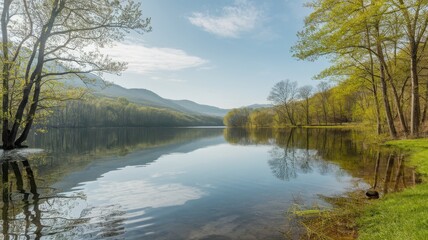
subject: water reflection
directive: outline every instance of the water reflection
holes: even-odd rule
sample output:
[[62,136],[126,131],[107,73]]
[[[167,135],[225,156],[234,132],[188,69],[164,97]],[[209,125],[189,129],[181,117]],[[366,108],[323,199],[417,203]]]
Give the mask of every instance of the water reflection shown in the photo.
[[24,156],[15,153],[11,154],[6,153],[1,157],[2,172],[2,202],[1,206],[2,220],[2,239],[35,239],[48,238],[53,234],[55,239],[68,239],[73,236],[80,236],[79,238],[89,239],[94,238],[102,239],[122,235],[125,229],[124,224],[125,218],[123,216],[126,212],[117,208],[117,206],[108,207],[101,209],[85,208],[78,214],[72,212],[83,202],[86,197],[82,195],[67,195],[57,194],[43,189],[39,192],[36,182],[35,176],[28,159]]
[[280,130],[264,129],[253,131],[242,129],[169,129],[88,129],[74,130],[52,130],[44,135],[32,135],[30,145],[46,149],[48,153],[24,156],[3,157],[2,162],[2,234],[5,239],[25,238],[30,239],[123,239],[281,239],[286,223],[284,213],[298,194],[308,201],[320,201],[319,194],[331,195],[343,193],[353,187],[373,188],[384,194],[415,184],[417,180],[413,170],[405,167],[404,157],[397,152],[366,148],[362,135],[347,131],[320,129],[298,129]]
[[[9,152],[5,152],[0,159],[2,170],[1,172],[2,176],[2,208],[1,206],[2,214],[2,232],[5,239],[12,237],[16,238],[20,235],[13,233],[16,228],[19,228],[19,224],[9,224],[13,221],[16,221],[14,212],[21,210],[18,206],[16,210],[15,202],[19,196],[15,196],[13,193],[17,192],[20,197],[20,201],[22,208],[22,211],[25,217],[24,223],[25,233],[28,233],[31,223],[36,227],[34,232],[36,239],[40,238],[42,226],[40,219],[41,212],[38,206],[39,196],[36,183],[33,172],[29,163],[28,159],[23,156],[16,154],[10,154]],[[25,178],[22,173],[21,168],[25,171]],[[15,187],[11,178],[15,178]],[[14,176],[9,176],[11,171]],[[12,225],[12,229],[8,228]],[[31,204],[33,207],[29,208]],[[26,180],[24,185],[24,179]]]
[[271,146],[269,164],[273,175],[282,180],[287,181],[297,178],[301,174],[307,174],[312,172],[316,169],[321,174],[340,174],[344,171],[338,171],[330,163],[335,163],[339,165],[341,170],[345,170],[352,174],[356,177],[365,179],[369,183],[370,187],[384,194],[397,191],[417,183],[418,179],[414,169],[405,167],[404,155],[391,149],[369,148],[365,143],[364,135],[360,133],[350,131],[326,129],[308,129],[294,128],[292,129],[256,129],[252,130],[242,129],[226,129],[224,135],[227,141],[232,144],[243,145],[267,145]]

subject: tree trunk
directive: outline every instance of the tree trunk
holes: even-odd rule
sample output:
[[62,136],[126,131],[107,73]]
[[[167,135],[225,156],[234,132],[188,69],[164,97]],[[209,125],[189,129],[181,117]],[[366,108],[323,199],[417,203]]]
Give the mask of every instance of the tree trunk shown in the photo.
[[5,0],[1,17],[2,42],[3,59],[2,78],[2,122],[3,120],[2,129],[2,135],[3,149],[9,149],[13,148],[12,143],[8,141],[9,137],[9,115],[8,117],[9,109],[9,91],[10,69],[9,50],[8,31],[7,26],[9,19],[9,10],[12,0]]
[[378,40],[376,42],[376,46],[378,61],[379,59],[381,89],[382,91],[384,106],[386,114],[387,122],[389,129],[390,135],[393,139],[397,137],[397,132],[394,123],[391,109],[388,95],[385,70],[383,62],[384,62],[384,56],[382,46],[380,41],[379,40],[379,25],[376,25],[375,27],[377,35]]
[[382,64],[380,64],[380,72],[381,74],[380,79],[383,98],[383,101],[386,114],[387,122],[389,129],[390,135],[392,138],[396,138],[397,136],[397,132],[394,124],[393,119],[392,113],[389,101],[389,99],[387,91],[387,85],[386,83],[384,69]]
[[[381,122],[380,109],[378,96],[376,83],[374,73],[374,62],[372,48],[372,44],[370,38],[370,32],[368,24],[366,22],[366,35],[367,45],[369,50],[368,50],[370,61],[370,70],[372,90],[375,106],[376,111],[377,131],[377,135],[381,134]],[[364,8],[364,3],[363,6]]]
[[417,59],[417,46],[413,46],[415,45],[411,43],[411,90],[411,135],[415,137],[419,135],[420,113],[420,106],[419,89],[419,85]]
[[394,83],[390,75],[388,74],[389,75],[388,78],[392,88],[393,92],[394,101],[396,106],[397,111],[402,129],[406,136],[408,135],[408,129],[404,115],[402,108],[402,105],[401,105],[399,96]]
[[33,101],[26,119],[26,124],[23,131],[20,136],[15,142],[15,146],[20,147],[22,146],[22,144],[27,138],[32,126],[37,108],[38,106],[39,99],[41,87],[41,80],[40,75],[36,81],[36,83],[35,88],[33,96]]
[[306,125],[309,126],[309,98],[306,98]]
[[372,95],[374,95],[374,100],[376,112],[377,131],[378,136],[380,134],[381,134],[382,131],[381,126],[380,108],[379,104],[379,100],[377,94],[377,92],[376,92]]
[[[24,88],[22,98],[15,115],[14,123],[13,125],[7,141],[10,145],[10,149],[11,148],[19,147],[28,135],[29,129],[26,130],[27,126],[31,128],[35,113],[37,109],[37,105],[40,92],[40,85],[42,70],[43,70],[45,50],[46,43],[49,37],[53,27],[55,19],[62,10],[64,6],[65,2],[59,4],[59,0],[54,0],[53,7],[50,19],[48,21],[43,27],[42,33],[38,41],[38,53],[36,66],[30,77],[30,79],[26,80],[27,84]],[[33,101],[36,100],[35,104],[32,103],[24,130],[20,137],[19,141],[15,141],[19,131],[24,116],[24,112],[27,106],[34,83],[36,87],[33,97]],[[17,142],[20,145],[16,145]]]
[[296,125],[295,122],[293,114],[292,109],[289,108],[291,107],[287,105],[285,106],[287,115],[290,121],[291,125],[295,126]]
[[421,124],[424,124],[427,118],[428,104],[428,81],[426,81],[425,98],[425,102],[423,112],[421,118]]

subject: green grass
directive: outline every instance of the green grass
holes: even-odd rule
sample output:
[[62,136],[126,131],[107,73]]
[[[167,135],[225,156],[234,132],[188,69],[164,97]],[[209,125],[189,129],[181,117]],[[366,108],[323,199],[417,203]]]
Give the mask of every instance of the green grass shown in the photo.
[[422,176],[423,183],[413,188],[407,189],[402,192],[388,195],[382,200],[370,205],[365,209],[363,215],[358,219],[359,227],[359,239],[419,239],[424,240],[428,239],[428,186],[427,182],[428,178],[428,139],[416,139],[412,140],[405,140],[391,141],[386,143],[387,146],[396,147],[409,152],[410,164],[416,166],[418,171]]

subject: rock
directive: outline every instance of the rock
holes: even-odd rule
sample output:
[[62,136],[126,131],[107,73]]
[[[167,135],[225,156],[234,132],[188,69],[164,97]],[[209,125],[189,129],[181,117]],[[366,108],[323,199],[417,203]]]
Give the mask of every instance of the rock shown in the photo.
[[367,190],[366,195],[368,197],[371,199],[377,199],[379,198],[379,194],[376,190],[372,189],[368,189],[370,190]]

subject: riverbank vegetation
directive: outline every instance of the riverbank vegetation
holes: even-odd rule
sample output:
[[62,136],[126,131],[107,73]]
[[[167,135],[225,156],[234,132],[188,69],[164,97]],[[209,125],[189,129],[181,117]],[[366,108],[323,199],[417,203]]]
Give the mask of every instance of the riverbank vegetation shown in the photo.
[[[404,137],[417,137],[426,132],[428,108],[427,48],[428,2],[419,0],[406,1],[396,0],[368,1],[358,0],[347,1],[328,0],[317,0],[307,4],[313,12],[306,18],[304,29],[298,34],[299,40],[292,50],[295,57],[304,60],[316,60],[320,58],[328,58],[332,65],[314,78],[322,80],[328,79],[332,82],[320,82],[315,89],[305,86],[299,88],[296,82],[288,80],[278,82],[273,88],[268,98],[276,106],[269,110],[264,110],[261,114],[274,115],[272,123],[274,127],[288,125],[296,126],[303,125],[321,124],[325,125],[352,122],[365,124],[372,127],[379,133],[387,133],[391,138]],[[253,123],[250,116],[245,126],[259,127],[258,122]],[[229,124],[228,118],[224,123]]]
[[[328,108],[320,107],[325,116],[337,116],[334,109],[340,99],[345,99],[345,106],[350,106],[351,118],[346,119],[354,122],[369,123],[376,127],[378,133],[388,133],[390,138],[422,137],[427,133],[428,89],[427,67],[428,9],[428,2],[420,0],[403,1],[399,0],[366,1],[362,0],[341,1],[334,0],[317,0],[307,4],[313,11],[306,19],[304,29],[298,34],[299,40],[292,52],[299,59],[313,60],[326,57],[331,60],[332,65],[317,76],[318,79],[333,79],[336,85],[327,91],[320,87],[315,95],[319,95],[318,101],[327,103]],[[428,185],[424,183],[420,185],[396,194],[386,195],[384,199],[364,206],[357,216],[359,232],[358,236],[362,239],[424,239],[428,236],[426,219],[427,209],[426,197]],[[412,151],[410,158],[420,174],[427,175],[427,141],[419,139],[387,143],[390,145]],[[329,114],[325,109],[331,109]],[[421,181],[427,181],[425,176]],[[360,119],[354,118],[359,115]],[[344,209],[339,207],[339,211]]]
[[388,146],[395,147],[410,153],[410,163],[417,167],[419,174],[421,174],[421,180],[423,183],[399,193],[386,196],[381,202],[377,202],[369,206],[359,220],[360,232],[360,239],[426,239],[428,235],[428,205],[426,198],[428,194],[428,184],[425,183],[428,179],[428,139],[417,139],[415,140],[403,140],[386,142]]
[[[381,228],[401,236],[408,231],[418,232],[418,229],[410,229],[396,228],[393,232],[389,227],[387,218],[405,226],[404,222],[409,218],[409,225],[422,219],[426,211],[421,211],[421,214],[414,214],[412,210],[417,206],[426,208],[427,204],[419,200],[415,202],[416,206],[412,205],[412,200],[408,198],[410,193],[414,193],[414,189],[423,189],[425,185],[418,185],[424,178],[408,165],[406,151],[398,150],[394,147],[382,147],[370,145],[371,136],[357,130],[288,128],[273,129],[269,128],[263,129],[225,129],[225,138],[231,143],[243,145],[250,144],[270,144],[274,143],[279,147],[272,151],[271,170],[279,179],[285,180],[293,179],[307,172],[314,171],[318,159],[323,159],[340,166],[343,170],[357,178],[363,179],[365,183],[357,181],[354,187],[344,194],[332,195],[320,195],[321,202],[308,202],[296,196],[296,203],[290,210],[291,216],[298,221],[305,232],[304,237],[310,239],[353,239],[359,237],[365,239],[391,239],[377,234],[376,228]],[[367,198],[365,193],[368,188],[375,189],[380,194],[381,200],[375,200]],[[385,199],[395,198],[403,196],[400,200],[396,200],[393,204],[398,204],[396,212],[392,206],[388,208],[383,206]],[[408,236],[423,236],[423,232],[419,232]],[[417,140],[422,150],[424,140]],[[322,170],[327,171],[332,170],[323,165]],[[411,197],[423,199],[423,194]],[[371,217],[365,221],[366,216]],[[337,173],[338,178],[342,175]],[[420,227],[420,224],[413,227]],[[374,208],[378,210],[370,210]]]
[[[397,0],[368,1],[362,0],[341,1],[337,0],[315,0],[307,4],[312,12],[305,20],[305,28],[298,34],[299,40],[291,50],[297,59],[314,61],[320,58],[331,60],[331,66],[316,76],[316,80],[323,80],[314,88],[304,86],[299,87],[297,82],[288,80],[281,81],[274,85],[268,97],[275,107],[255,110],[245,109],[232,110],[224,119],[225,124],[229,126],[249,128],[324,125],[357,124],[379,135],[387,135],[390,139],[405,138],[417,138],[426,136],[428,128],[428,48],[428,2],[420,0],[403,1]],[[310,217],[305,216],[305,223],[311,224],[308,228],[311,237],[325,239],[334,238],[387,239],[426,239],[428,226],[426,219],[428,206],[426,199],[428,192],[427,178],[428,170],[428,141],[424,139],[387,142],[387,144],[398,149],[391,161],[403,161],[402,151],[410,151],[410,161],[421,175],[422,184],[412,187],[401,192],[382,196],[382,201],[368,201],[359,194],[327,201],[334,207],[332,211],[322,209],[318,211],[310,210]],[[345,229],[342,233],[333,231],[332,229]]]

